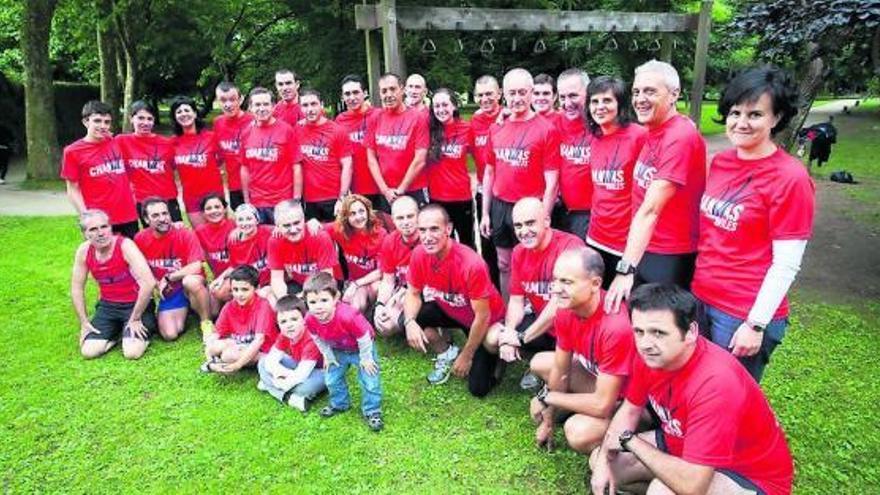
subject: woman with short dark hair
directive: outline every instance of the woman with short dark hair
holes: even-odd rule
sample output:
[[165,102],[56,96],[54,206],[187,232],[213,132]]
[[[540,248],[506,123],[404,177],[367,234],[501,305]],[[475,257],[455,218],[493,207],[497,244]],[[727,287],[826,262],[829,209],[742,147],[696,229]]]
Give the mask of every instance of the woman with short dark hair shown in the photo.
[[703,304],[702,326],[715,343],[730,350],[746,367],[758,382],[772,352],[781,341],[788,325],[788,307],[786,295],[798,272],[807,242],[811,236],[814,216],[814,185],[804,165],[772,141],[772,137],[785,128],[797,112],[797,89],[790,75],[777,67],[763,66],[746,70],[734,78],[724,91],[718,109],[733,147],[715,156],[708,173],[705,191],[700,203],[700,233],[696,269],[691,289]]

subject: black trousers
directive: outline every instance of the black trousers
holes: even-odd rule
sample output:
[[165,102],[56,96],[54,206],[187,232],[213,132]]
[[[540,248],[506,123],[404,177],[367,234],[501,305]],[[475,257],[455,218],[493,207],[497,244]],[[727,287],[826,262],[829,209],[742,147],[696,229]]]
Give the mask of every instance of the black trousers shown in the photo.
[[[490,240],[479,234],[480,246],[480,251],[483,258],[486,262],[488,266],[490,277],[494,285],[500,290],[500,282],[496,247]],[[478,225],[482,214],[482,193],[478,192],[475,197],[477,207],[475,211],[476,220]]]
[[696,253],[667,255],[645,252],[638,266],[634,282],[634,287],[647,283],[674,284],[689,291],[695,268]]
[[474,207],[472,201],[460,201],[454,202],[434,201],[445,208],[451,219],[456,233],[458,237],[459,242],[476,250],[474,234]]

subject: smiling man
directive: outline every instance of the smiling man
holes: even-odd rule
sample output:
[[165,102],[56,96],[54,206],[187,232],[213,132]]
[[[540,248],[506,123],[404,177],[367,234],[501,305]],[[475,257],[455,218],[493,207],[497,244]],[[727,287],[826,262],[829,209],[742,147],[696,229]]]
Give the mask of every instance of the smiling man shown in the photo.
[[[503,318],[504,307],[500,294],[490,281],[486,265],[476,252],[451,238],[452,226],[447,212],[440,205],[428,204],[418,214],[418,230],[421,244],[412,251],[407,276],[408,288],[405,296],[401,327],[405,329],[408,343],[413,348],[425,353],[430,348],[437,353],[434,370],[427,377],[430,384],[438,385],[446,382],[451,370],[458,377],[468,379],[468,389],[473,396],[484,397],[496,385],[495,360],[483,345],[489,327]],[[463,349],[451,344],[451,336],[442,334],[441,329],[463,328],[468,337]]]
[[288,69],[280,69],[275,74],[275,86],[278,97],[278,102],[272,110],[272,115],[276,118],[285,122],[291,126],[295,126],[302,119],[303,114],[299,104],[299,92],[300,82],[295,72]]
[[[591,486],[594,494],[615,493],[648,483],[648,493],[695,493],[784,495],[792,492],[793,462],[782,428],[761,389],[748,372],[731,354],[700,336],[696,318],[696,301],[690,293],[673,285],[645,284],[634,290],[629,304],[637,352],[623,402],[611,421],[600,449],[595,450],[591,458]],[[640,416],[649,402],[661,425],[657,430],[634,434]]]
[[429,109],[425,102],[426,96],[428,91],[427,84],[423,76],[419,74],[412,74],[407,78],[405,87],[406,101],[406,106],[426,113]]
[[560,74],[557,80],[557,85],[561,110],[561,116],[555,120],[560,136],[560,163],[559,180],[563,211],[560,215],[554,215],[554,222],[558,220],[558,227],[580,238],[585,240],[590,220],[593,184],[592,183],[590,162],[592,136],[584,114],[587,100],[587,87],[590,81],[586,72],[580,69],[568,69]]
[[361,77],[356,75],[348,75],[343,78],[341,88],[341,94],[346,110],[338,115],[335,121],[345,129],[351,146],[352,160],[352,171],[351,188],[352,192],[368,197],[373,205],[378,204],[380,195],[378,187],[370,171],[367,158],[367,151],[364,142],[369,121],[382,111],[371,105]]
[[632,207],[633,215],[625,248],[616,268],[617,274],[608,291],[606,308],[616,311],[623,299],[627,298],[632,288],[642,283],[673,283],[685,288],[689,287],[694,271],[698,238],[699,204],[705,186],[706,168],[706,147],[704,139],[691,121],[677,112],[675,105],[680,93],[680,81],[677,71],[668,63],[652,60],[636,68],[632,91],[632,103],[639,122],[647,128],[647,137],[635,165],[632,189]]

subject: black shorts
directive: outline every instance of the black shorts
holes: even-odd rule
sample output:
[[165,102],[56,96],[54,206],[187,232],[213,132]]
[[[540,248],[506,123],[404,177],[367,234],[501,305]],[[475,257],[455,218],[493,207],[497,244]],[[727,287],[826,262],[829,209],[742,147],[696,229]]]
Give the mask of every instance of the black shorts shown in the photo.
[[586,239],[586,234],[588,230],[591,217],[591,213],[590,210],[567,210],[566,208],[562,223],[559,228],[564,231],[572,234],[582,240]]
[[[431,301],[423,303],[415,320],[422,328],[462,328],[466,333],[470,330],[456,320],[447,315],[436,302]],[[397,321],[400,328],[405,328],[405,317],[402,311]]]
[[335,220],[334,208],[337,201],[335,198],[330,200],[304,203],[304,212],[307,219],[315,218],[316,219],[323,223],[331,222]]
[[621,257],[592,244],[587,243],[589,247],[600,254],[603,260],[604,266],[602,289],[607,290],[617,274],[616,270],[617,264],[620,261]]
[[[133,310],[135,303],[118,303],[99,300],[96,305],[94,314],[90,323],[97,329],[99,333],[89,333],[84,340],[99,340],[116,341],[122,338],[129,338],[131,335],[125,327]],[[142,314],[142,321],[148,332],[148,338],[155,334],[158,328],[154,304],[151,300]]]
[[139,225],[137,220],[129,222],[118,224],[112,224],[111,227],[113,233],[117,234],[122,235],[130,239],[134,239],[139,230]]
[[689,289],[693,277],[697,253],[667,255],[645,252],[638,266],[633,287],[647,283],[675,284],[684,289]]
[[[405,195],[412,197],[417,203],[419,208],[421,208],[430,202],[430,198],[427,188],[421,188],[419,189],[415,189],[405,192]],[[377,195],[377,199],[373,204],[374,210],[384,212],[390,215],[391,211],[391,205],[384,196],[380,194],[381,195]]]
[[490,205],[491,239],[496,248],[504,248],[511,249],[518,243],[513,226],[512,215],[514,204],[492,197]]
[[229,206],[232,212],[239,206],[245,202],[242,190],[229,190]]
[[[175,222],[182,222],[183,220],[182,214],[179,203],[176,197],[172,199],[165,199],[165,202],[168,208],[171,219]],[[136,206],[138,217],[143,225],[146,227],[148,223],[143,210],[143,204],[139,201]]]
[[302,292],[303,286],[297,282],[293,281],[286,281],[287,291],[287,295],[297,295]]
[[274,225],[274,207],[256,207],[259,216],[258,220],[260,224],[267,225]]
[[[545,351],[554,351],[556,347],[556,340],[548,331],[537,338],[522,345],[521,349],[530,352],[535,353]],[[534,323],[538,316],[533,313],[527,313],[523,318],[519,325],[517,325],[516,330],[518,332],[524,332]]]

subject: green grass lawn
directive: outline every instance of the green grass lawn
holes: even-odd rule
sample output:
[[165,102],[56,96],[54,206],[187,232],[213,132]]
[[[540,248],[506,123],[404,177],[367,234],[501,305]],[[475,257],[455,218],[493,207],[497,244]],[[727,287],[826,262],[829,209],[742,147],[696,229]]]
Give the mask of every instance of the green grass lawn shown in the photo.
[[[429,387],[423,378],[431,362],[406,349],[399,340],[380,342],[387,428],[377,435],[368,431],[356,412],[321,420],[315,410],[304,416],[256,391],[253,371],[232,378],[199,374],[200,342],[194,328],[177,343],[154,343],[140,362],[126,362],[117,349],[98,361],[84,361],[77,353],[77,324],[69,303],[69,267],[79,235],[72,218],[0,218],[0,268],[5,283],[0,286],[0,331],[6,344],[0,347],[0,423],[4,439],[0,446],[4,492],[195,492],[246,491],[337,493],[524,493],[528,492],[583,493],[586,459],[564,448],[548,455],[532,446],[533,430],[526,413],[528,397],[516,389],[519,368],[509,370],[505,385],[482,401],[470,397],[460,379],[439,387]],[[880,392],[877,326],[850,308],[795,304],[793,325],[784,345],[776,352],[764,386],[787,432],[796,460],[798,493],[867,493],[880,482],[880,471],[869,454],[880,451],[877,403]]]

